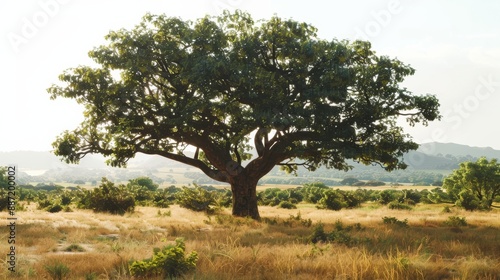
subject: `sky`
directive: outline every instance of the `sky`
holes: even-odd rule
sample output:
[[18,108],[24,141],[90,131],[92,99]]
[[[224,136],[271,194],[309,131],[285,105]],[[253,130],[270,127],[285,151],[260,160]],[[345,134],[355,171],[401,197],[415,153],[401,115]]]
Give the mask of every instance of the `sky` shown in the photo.
[[21,0],[1,0],[0,5],[0,83],[0,151],[16,151],[20,150],[49,151],[55,138],[65,130],[73,130],[84,120],[81,107],[73,100],[59,98],[51,101],[46,89],[58,81],[58,76],[66,69],[83,65],[96,65],[86,54],[93,48],[106,43],[104,36],[112,30],[133,28],[147,12],[193,20],[208,15],[218,15],[225,9],[232,10],[239,9],[250,13],[254,19],[267,19],[274,15],[308,23],[318,28],[318,35],[324,39],[369,40],[377,54],[399,59],[416,69],[415,75],[407,78],[403,85],[415,94],[435,94],[441,102],[442,120],[425,127],[404,127],[417,143],[436,142],[448,142],[500,149],[500,129],[497,123],[500,117],[500,22],[497,18],[500,11],[500,1],[493,0],[473,1],[456,0],[452,1],[436,0],[379,0],[331,1],[197,0],[170,1],[164,0]]

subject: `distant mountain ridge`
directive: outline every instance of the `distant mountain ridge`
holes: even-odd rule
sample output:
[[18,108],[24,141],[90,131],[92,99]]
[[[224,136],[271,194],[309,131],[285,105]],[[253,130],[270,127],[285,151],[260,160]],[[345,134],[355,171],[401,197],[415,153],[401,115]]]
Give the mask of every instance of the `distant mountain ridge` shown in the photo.
[[[413,151],[405,155],[404,159],[410,168],[419,169],[443,169],[448,170],[456,168],[459,161],[470,160],[484,156],[490,159],[495,158],[500,159],[500,150],[496,150],[490,147],[473,147],[466,145],[451,143],[443,143],[433,142],[421,144],[417,151]],[[45,170],[72,167],[77,165],[69,165],[63,162],[57,157],[50,152],[24,151],[15,151],[13,152],[0,152],[0,166],[4,166],[10,164],[14,164],[18,165],[20,169],[31,170]],[[169,160],[159,156],[153,156],[138,154],[135,158],[131,159],[128,164],[129,168],[142,169],[150,169],[166,167],[174,167],[185,166],[180,163]],[[77,167],[96,169],[110,168],[105,164],[105,159],[99,155],[87,155]]]
[[451,155],[456,157],[471,156],[477,158],[483,157],[487,157],[489,159],[495,158],[500,160],[500,151],[494,149],[490,147],[475,147],[466,145],[451,143],[447,143],[431,142],[429,143],[425,143],[420,145],[418,151],[430,155],[435,155],[433,156],[442,155],[442,156]]

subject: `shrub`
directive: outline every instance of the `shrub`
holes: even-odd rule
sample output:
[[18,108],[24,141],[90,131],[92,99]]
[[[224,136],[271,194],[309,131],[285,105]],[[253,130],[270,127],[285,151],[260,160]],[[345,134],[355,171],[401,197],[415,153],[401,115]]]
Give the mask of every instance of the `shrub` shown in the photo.
[[297,208],[296,205],[288,201],[283,201],[279,203],[278,208],[291,209],[295,209]]
[[61,205],[65,206],[69,205],[72,201],[72,197],[70,193],[66,191],[62,194],[60,200],[61,198]]
[[185,242],[179,238],[175,240],[175,245],[166,246],[161,249],[157,248],[154,249],[154,253],[152,258],[141,261],[134,261],[129,267],[130,271],[133,276],[144,277],[155,277],[160,276],[165,278],[167,277],[171,278],[180,276],[189,271],[195,269],[198,258],[197,252],[193,251],[186,258],[185,253]]
[[397,226],[406,228],[407,226],[408,228],[408,220],[406,219],[402,221],[394,217],[390,217],[384,216],[382,219],[384,224],[396,225]]
[[58,204],[53,204],[55,205],[51,205],[45,208],[46,210],[47,211],[51,213],[55,213],[59,212],[63,210],[63,207],[62,206]]
[[327,190],[323,192],[323,196],[318,202],[319,205],[318,208],[334,210],[338,211],[339,210],[346,206],[346,203],[344,202],[342,194],[339,191],[335,190]]
[[313,203],[318,203],[319,200],[323,197],[323,193],[324,191],[329,189],[330,188],[323,183],[316,182],[318,183],[314,183],[304,184],[300,191],[302,194],[303,198],[306,202]]
[[38,200],[38,206],[37,208],[41,210],[42,209],[46,209],[51,206],[52,206],[52,201],[51,201],[48,199],[40,199],[42,200]]
[[452,212],[450,207],[449,206],[445,206],[442,211],[442,213],[451,213]]
[[45,266],[45,269],[52,279],[56,280],[60,280],[65,279],[68,274],[69,274],[70,270],[65,264],[59,262],[54,263],[54,264]]
[[335,229],[329,233],[325,232],[323,224],[319,224],[314,227],[312,234],[308,237],[308,241],[313,243],[322,242],[333,242],[349,246],[370,240],[364,239],[360,239],[352,236],[348,233],[354,229],[358,230],[362,230],[361,224],[357,223],[359,224],[345,226],[340,220],[335,223]]
[[133,212],[135,207],[135,200],[124,185],[116,186],[105,178],[103,178],[99,187],[90,192],[84,191],[82,195],[84,200],[80,202],[80,207],[88,209],[92,209],[96,212],[108,212],[112,214],[118,214],[122,215],[128,212]]
[[396,210],[412,210],[413,208],[409,205],[405,203],[401,203],[396,201],[393,201],[388,204],[389,209]]
[[456,205],[465,209],[465,210],[472,211],[477,210],[481,208],[481,202],[469,191],[465,190],[459,193],[459,198],[456,202]]
[[451,216],[449,216],[447,221],[444,222],[445,225],[452,227],[464,227],[468,225],[465,217]]
[[203,211],[210,214],[216,211],[214,207],[216,203],[214,192],[208,191],[195,184],[195,188],[182,187],[182,191],[176,193],[177,202],[180,206],[191,210],[201,212]]
[[63,250],[66,252],[85,252],[85,249],[81,246],[77,244],[72,244],[70,245]]
[[387,189],[389,190],[384,190],[379,193],[378,201],[382,204],[386,205],[387,204],[395,200],[397,195],[397,191]]
[[324,230],[324,227],[322,223],[318,223],[313,229],[313,230],[312,234],[309,236],[308,240],[313,243],[322,242],[328,241],[327,240],[328,236]]

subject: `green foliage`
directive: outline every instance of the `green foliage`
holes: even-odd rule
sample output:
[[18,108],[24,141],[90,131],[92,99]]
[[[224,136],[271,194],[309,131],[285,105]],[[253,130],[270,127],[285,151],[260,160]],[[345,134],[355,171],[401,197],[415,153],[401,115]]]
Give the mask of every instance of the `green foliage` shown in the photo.
[[288,201],[281,201],[278,206],[278,208],[291,209],[295,209],[297,208],[296,205]]
[[337,190],[332,190],[330,189],[323,192],[323,196],[318,202],[318,208],[324,209],[335,210],[337,211],[341,209],[347,205],[343,199],[343,197],[339,191]]
[[53,204],[49,205],[49,206],[45,208],[45,210],[51,213],[55,213],[59,212],[63,210],[63,207],[59,204]]
[[37,209],[45,209],[52,206],[53,203],[54,202],[49,199],[40,199],[42,200],[38,200],[38,204]]
[[7,167],[3,166],[0,166],[0,189],[4,189],[7,190],[8,186],[8,180],[7,171]]
[[379,193],[379,197],[378,199],[379,203],[383,204],[384,205],[388,204],[393,201],[397,199],[397,193],[399,193],[395,190],[387,189],[388,190],[384,190]]
[[331,232],[327,233],[324,229],[324,225],[320,223],[315,226],[312,233],[308,238],[308,241],[313,243],[322,242],[332,242],[348,246],[352,246],[367,241],[351,236],[350,232],[354,230],[360,231],[362,228],[360,224],[358,223],[354,225],[346,226],[339,220],[335,223],[334,228]]
[[154,253],[152,258],[139,261],[132,262],[129,267],[131,274],[138,277],[155,277],[159,276],[172,279],[180,276],[196,268],[196,263],[198,259],[198,254],[194,251],[187,256],[185,256],[185,242],[179,238],[175,240],[175,245],[170,245],[166,246],[161,249],[157,248],[154,249]]
[[451,216],[449,216],[447,221],[446,221],[443,223],[447,226],[454,227],[465,227],[468,225],[465,217]]
[[412,210],[413,208],[409,205],[405,203],[402,203],[397,201],[393,201],[388,204],[388,208],[394,210]]
[[112,182],[103,177],[101,183],[98,188],[95,188],[91,191],[79,189],[79,198],[78,207],[86,209],[91,209],[97,212],[105,212],[122,215],[128,212],[133,212],[135,208],[135,199],[132,193],[130,193],[126,186],[122,185],[117,186]]
[[158,188],[158,184],[155,183],[151,178],[144,176],[143,177],[139,177],[131,180],[129,180],[129,184],[132,185],[137,185],[145,188],[150,191],[156,191]]
[[72,201],[73,198],[70,192],[66,191],[60,196],[61,205],[65,206],[69,205]]
[[216,192],[207,190],[197,185],[196,184],[194,188],[182,187],[182,191],[176,193],[177,202],[180,206],[194,211],[203,212],[210,214],[214,213],[218,206],[216,203]]
[[56,262],[53,264],[49,265],[45,265],[45,269],[50,276],[53,280],[61,280],[66,279],[70,271],[70,269],[64,264],[60,262]]
[[495,158],[489,161],[483,157],[474,162],[465,162],[461,163],[459,169],[454,170],[453,173],[444,180],[443,187],[449,194],[451,199],[456,200],[456,205],[471,211],[478,209],[490,209],[495,198],[500,195],[500,165]]
[[399,220],[395,217],[391,217],[386,216],[382,217],[382,219],[384,224],[395,225],[399,227],[405,228],[409,227],[407,218],[406,220],[405,218],[403,221]]
[[9,200],[7,195],[7,191],[3,189],[0,189],[0,211],[4,211],[3,210],[8,208],[9,204]]
[[313,231],[309,237],[309,239],[308,237],[309,242],[316,243],[321,241],[322,242],[326,242],[328,237],[324,229],[324,225],[322,223],[318,223],[313,229]]
[[83,252],[86,250],[80,245],[76,244],[72,244],[70,245],[63,250],[66,252]]
[[427,198],[432,202],[435,203],[450,202],[451,200],[449,194],[444,191],[443,192],[443,188],[439,187],[431,190],[431,192],[427,194]]
[[458,198],[458,199],[455,204],[460,207],[464,208],[465,210],[472,211],[481,209],[481,202],[473,193],[468,190],[464,190],[459,193]]
[[169,206],[170,205],[174,203],[176,199],[175,195],[176,193],[181,191],[181,189],[174,186],[171,186],[164,189],[155,191],[153,194],[152,201],[153,206],[161,208],[168,208]]

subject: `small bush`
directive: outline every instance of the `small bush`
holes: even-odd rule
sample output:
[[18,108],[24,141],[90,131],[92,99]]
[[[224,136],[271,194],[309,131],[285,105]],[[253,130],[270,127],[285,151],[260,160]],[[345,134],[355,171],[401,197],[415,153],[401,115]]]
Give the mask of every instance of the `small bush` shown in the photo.
[[51,201],[48,199],[42,199],[38,200],[38,206],[37,208],[41,210],[44,209],[48,208],[48,207],[52,206],[52,201]]
[[83,247],[77,244],[72,244],[70,245],[63,250],[66,252],[83,252],[86,250]]
[[195,184],[195,188],[182,187],[182,191],[176,193],[177,202],[180,206],[194,211],[201,212],[205,212],[212,215],[215,211],[215,207],[216,201],[214,193],[205,189]]
[[341,193],[337,190],[327,190],[323,192],[323,196],[318,202],[319,205],[318,208],[323,209],[335,210],[336,211],[341,210],[342,208],[347,206],[345,202]]
[[291,209],[295,209],[297,208],[296,205],[288,201],[283,201],[279,203],[278,208]]
[[389,209],[396,210],[410,210],[414,209],[409,205],[404,203],[396,202],[398,201],[393,201],[388,204]]
[[379,203],[380,203],[384,205],[388,204],[396,199],[398,194],[397,195],[397,191],[388,189],[386,190],[384,190],[379,193],[378,198]]
[[152,258],[141,261],[134,261],[129,267],[130,271],[133,276],[144,277],[155,277],[160,276],[165,278],[167,277],[171,278],[180,276],[189,271],[195,269],[198,258],[197,252],[193,251],[185,258],[185,242],[179,238],[175,240],[175,245],[166,246],[161,249],[157,248],[154,249],[154,253]]
[[465,190],[461,192],[460,191],[459,198],[456,202],[456,205],[465,209],[466,210],[470,211],[479,210],[481,209],[481,203],[474,194],[467,190]]
[[449,206],[445,206],[442,211],[442,213],[451,213],[452,212],[450,207]]
[[328,236],[324,230],[324,227],[322,223],[318,223],[313,229],[313,230],[312,234],[309,236],[308,240],[313,243],[322,242],[326,242],[328,238]]
[[464,227],[468,225],[465,217],[451,216],[449,216],[447,221],[446,221],[443,223],[447,226],[454,227]]
[[83,207],[92,209],[96,212],[105,212],[122,215],[128,212],[133,212],[135,208],[135,200],[131,193],[127,189],[124,185],[116,186],[105,178],[103,178],[100,186],[89,193],[83,192],[83,198],[86,201],[80,203]]
[[382,219],[384,224],[396,225],[397,226],[405,228],[408,227],[408,220],[406,219],[402,221],[394,217],[390,217],[384,216]]
[[72,201],[72,197],[69,192],[66,192],[62,194],[60,198],[61,200],[61,205],[65,206],[69,205]]
[[69,274],[70,270],[65,264],[59,262],[54,263],[54,264],[45,266],[45,269],[50,276],[53,280],[60,280],[65,279],[68,274]]
[[47,209],[45,210],[51,213],[55,213],[59,212],[63,210],[63,207],[62,206],[58,204],[53,204],[55,205],[51,205],[44,209]]

